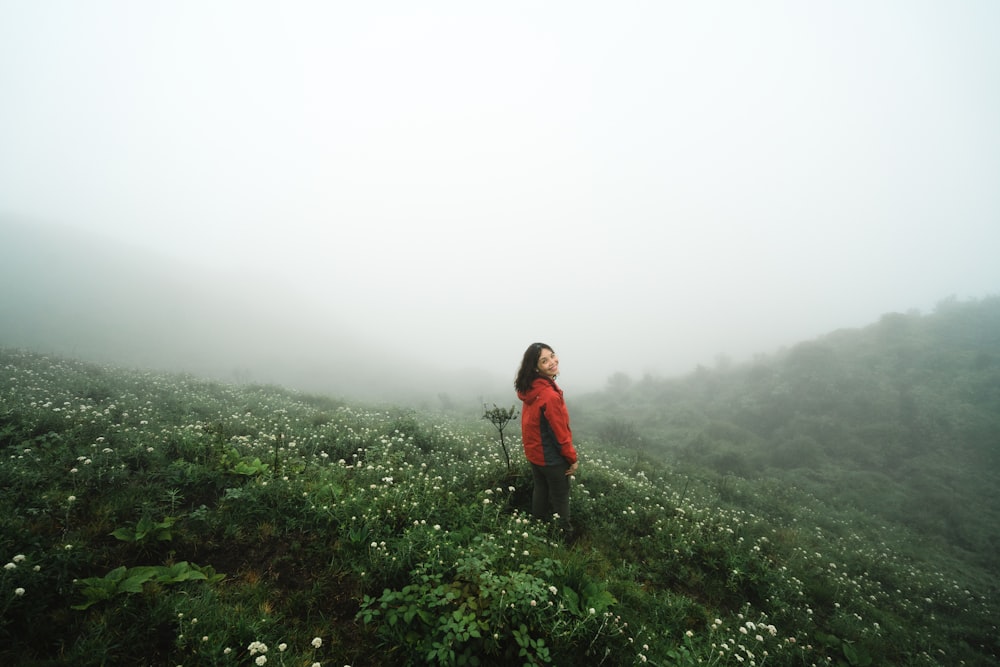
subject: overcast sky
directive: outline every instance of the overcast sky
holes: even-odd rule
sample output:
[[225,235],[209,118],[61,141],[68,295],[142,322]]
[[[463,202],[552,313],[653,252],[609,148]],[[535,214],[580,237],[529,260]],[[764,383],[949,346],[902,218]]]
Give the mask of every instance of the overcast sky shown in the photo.
[[612,373],[675,375],[725,354],[738,361],[838,329],[868,325],[888,311],[932,310],[945,297],[979,298],[1000,292],[1000,2],[983,1],[651,2],[182,2],[0,0],[0,214],[4,219],[68,226],[234,275],[258,272],[328,317],[391,349],[450,368],[477,367],[509,377],[530,341],[549,341],[562,356],[563,386],[601,384]]

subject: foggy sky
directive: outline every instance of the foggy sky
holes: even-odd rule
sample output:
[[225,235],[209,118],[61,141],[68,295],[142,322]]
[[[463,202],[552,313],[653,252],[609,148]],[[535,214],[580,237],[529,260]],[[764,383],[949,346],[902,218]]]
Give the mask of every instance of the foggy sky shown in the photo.
[[983,1],[715,2],[427,2],[0,2],[0,221],[69,227],[225,276],[259,275],[293,304],[311,304],[308,316],[359,334],[376,349],[446,369],[478,369],[510,378],[526,345],[540,339],[561,353],[564,386],[600,387],[611,373],[678,375],[723,353],[738,360],[845,327],[865,326],[886,312],[931,309],[945,297],[979,298],[1000,292],[1000,43],[1000,3]]

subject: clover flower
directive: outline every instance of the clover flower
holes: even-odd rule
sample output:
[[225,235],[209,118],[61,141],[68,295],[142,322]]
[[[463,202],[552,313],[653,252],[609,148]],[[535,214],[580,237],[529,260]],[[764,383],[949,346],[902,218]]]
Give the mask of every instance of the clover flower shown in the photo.
[[319,649],[322,645],[322,639],[319,637],[315,637],[312,641],[311,643],[313,647]]
[[20,597],[24,595],[26,591],[23,587],[19,587],[14,590],[14,592],[15,596]]

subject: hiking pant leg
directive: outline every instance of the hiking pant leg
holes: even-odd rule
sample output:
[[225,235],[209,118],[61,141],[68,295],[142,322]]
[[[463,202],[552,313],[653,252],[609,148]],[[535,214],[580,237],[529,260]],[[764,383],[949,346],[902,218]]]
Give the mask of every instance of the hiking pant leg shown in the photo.
[[548,480],[545,474],[545,467],[531,464],[533,483],[533,487],[531,513],[534,518],[543,520],[548,519],[551,514],[549,499]]
[[568,525],[570,516],[569,499],[569,477],[565,475],[568,465],[539,466],[532,464],[534,486],[532,508],[532,514],[537,518],[549,520],[554,512],[559,515],[561,524]]
[[568,465],[558,465],[554,466],[547,466],[547,475],[549,482],[549,500],[554,513],[559,516],[559,524],[565,527],[569,525],[570,515],[569,497],[570,485],[569,476],[565,475]]

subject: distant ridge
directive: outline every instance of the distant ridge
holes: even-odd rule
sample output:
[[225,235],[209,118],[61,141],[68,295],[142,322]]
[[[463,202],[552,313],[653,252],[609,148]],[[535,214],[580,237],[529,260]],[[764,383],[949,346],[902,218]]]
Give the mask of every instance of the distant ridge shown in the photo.
[[720,475],[752,479],[775,478],[806,489],[834,504],[851,505],[916,529],[926,536],[976,554],[987,565],[1000,567],[1000,500],[995,491],[1000,465],[1000,296],[976,301],[945,300],[929,315],[890,313],[865,328],[837,331],[753,362],[700,370],[680,379],[621,382],[614,389],[572,400],[575,432],[658,458],[703,466]]

